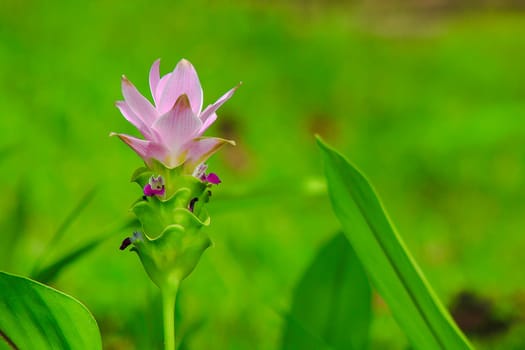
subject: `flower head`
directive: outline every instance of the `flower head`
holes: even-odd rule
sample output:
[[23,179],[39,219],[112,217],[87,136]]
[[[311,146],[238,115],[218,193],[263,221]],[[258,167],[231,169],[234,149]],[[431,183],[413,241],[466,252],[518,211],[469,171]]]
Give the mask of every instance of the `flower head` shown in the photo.
[[202,110],[203,100],[203,94],[200,82],[195,70],[189,61],[183,59],[177,65],[173,71],[161,77],[159,72],[160,60],[156,60],[151,67],[149,78],[149,82],[154,104],[144,97],[126,77],[122,77],[122,91],[125,101],[118,101],[116,105],[126,119],[138,129],[145,139],[140,139],[124,134],[110,133],[117,136],[132,148],[145,162],[150,167],[155,159],[170,169],[183,165],[186,173],[192,173],[197,166],[206,160],[222,146],[226,143],[236,144],[232,141],[211,137],[202,137],[203,132],[217,119],[216,111],[233,95],[238,86],[231,89],[216,101]]

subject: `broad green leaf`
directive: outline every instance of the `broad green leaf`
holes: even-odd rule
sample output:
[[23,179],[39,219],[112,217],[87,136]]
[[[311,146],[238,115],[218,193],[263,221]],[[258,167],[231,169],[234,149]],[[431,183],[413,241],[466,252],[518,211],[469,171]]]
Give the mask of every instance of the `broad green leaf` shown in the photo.
[[293,298],[292,307],[288,316],[281,349],[296,349],[311,350],[326,349],[349,350],[366,349],[368,344],[371,307],[371,289],[365,272],[353,250],[343,234],[338,234],[324,246],[320,250],[296,287]]
[[93,350],[102,349],[100,334],[95,320],[86,307],[73,298],[49,287],[26,278],[13,275],[0,271],[0,349],[36,349],[40,350],[53,349],[83,350],[88,349]]
[[468,341],[458,328],[431,288],[400,237],[394,229],[373,189],[365,177],[341,155],[318,138],[318,143],[322,151],[329,193],[334,211],[342,225],[346,236],[352,245],[378,291],[389,306],[395,318],[415,348],[427,350],[438,349],[471,349]]

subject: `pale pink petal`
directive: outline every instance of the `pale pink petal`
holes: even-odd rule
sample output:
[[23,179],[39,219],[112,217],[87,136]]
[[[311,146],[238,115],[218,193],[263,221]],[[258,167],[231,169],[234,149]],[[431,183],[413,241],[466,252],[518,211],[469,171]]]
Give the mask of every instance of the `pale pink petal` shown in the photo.
[[204,121],[202,126],[197,134],[197,136],[201,136],[215,121],[217,118],[217,114],[215,113],[211,114],[213,115],[208,116],[206,120]]
[[210,105],[207,106],[205,110],[201,113],[200,117],[203,122],[214,113],[228,100],[232,97],[235,91],[239,88],[240,84],[230,90],[222,96],[214,103]]
[[199,132],[199,136],[217,119],[216,111],[228,100],[232,97],[234,93],[240,85],[240,84],[230,90],[222,96],[213,104],[207,106],[205,110],[201,113],[200,118],[204,124]]
[[157,107],[160,113],[164,113],[171,109],[174,103],[180,95],[185,94],[188,96],[191,107],[194,113],[198,115],[201,113],[203,94],[200,82],[197,74],[194,68],[189,61],[182,59],[175,68],[166,84],[166,85],[162,92],[160,103]]
[[160,73],[159,69],[160,63],[160,59],[157,59],[153,64],[151,67],[149,77],[149,82],[151,93],[155,103],[156,106],[159,102],[156,95],[157,87],[159,83],[160,79]]
[[145,162],[149,164],[152,158],[157,160],[162,161],[166,158],[167,152],[165,148],[158,144],[151,141],[139,139],[125,134],[111,133],[110,136],[117,136],[135,151]]
[[185,167],[188,171],[193,172],[196,167],[203,162],[204,162],[212,155],[220,149],[224,144],[228,143],[232,145],[236,145],[234,141],[227,140],[219,138],[198,138],[191,141],[185,146],[187,154],[186,157]]
[[185,143],[195,137],[195,136],[202,126],[202,123],[198,117],[192,112],[187,95],[183,94],[178,98],[176,103],[170,111],[163,115],[153,124],[153,128],[160,136],[165,146],[170,149],[170,152],[178,152]]
[[160,105],[160,100],[167,83],[171,77],[172,73],[168,73],[162,77],[161,78],[156,88],[155,93],[155,100],[157,111],[160,111],[159,107]]
[[120,111],[125,118],[127,120],[137,128],[146,139],[151,140],[152,136],[150,130],[145,124],[131,109],[125,101],[117,101],[116,106]]
[[124,75],[122,78],[122,92],[126,102],[139,118],[143,120],[146,125],[149,126],[154,122],[157,116],[157,113],[155,109],[151,104],[136,88]]

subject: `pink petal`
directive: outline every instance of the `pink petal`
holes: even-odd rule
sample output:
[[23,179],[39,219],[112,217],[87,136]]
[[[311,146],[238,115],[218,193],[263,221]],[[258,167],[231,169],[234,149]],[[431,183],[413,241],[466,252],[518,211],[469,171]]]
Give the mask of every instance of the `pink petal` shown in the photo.
[[155,109],[151,104],[144,96],[140,94],[134,85],[124,76],[122,78],[122,92],[126,102],[136,115],[148,126],[152,125],[158,115]]
[[240,84],[230,90],[222,96],[213,104],[207,106],[205,110],[201,113],[200,117],[203,123],[201,130],[199,132],[199,136],[216,120],[217,116],[215,113],[224,103],[232,97],[234,93],[240,85]]
[[160,78],[160,73],[159,69],[160,63],[160,59],[157,59],[153,64],[151,67],[149,75],[149,82],[151,93],[155,103],[155,105],[157,105],[159,101],[158,101],[156,93],[158,84],[159,84]]
[[128,104],[124,101],[117,101],[116,106],[120,111],[125,118],[127,120],[137,128],[145,138],[151,140],[152,138],[151,132],[144,122],[132,111]]
[[206,120],[204,121],[202,126],[199,131],[197,135],[200,136],[214,123],[217,118],[217,114],[215,113],[211,114],[213,115],[208,116]]
[[187,151],[187,159],[186,157],[185,167],[192,172],[199,164],[205,161],[213,154],[219,150],[224,144],[228,143],[232,145],[236,145],[234,141],[227,140],[219,138],[198,138],[189,142],[186,147]]
[[155,101],[157,109],[157,111],[160,111],[160,100],[167,83],[171,77],[172,73],[168,73],[161,78],[156,88],[155,93]]
[[239,88],[240,84],[230,90],[222,96],[214,103],[210,105],[207,106],[205,110],[201,113],[200,117],[203,122],[214,113],[228,100],[232,97],[235,91]]
[[167,153],[165,149],[160,145],[151,141],[139,139],[125,134],[111,133],[110,136],[117,136],[135,151],[145,162],[149,164],[151,159],[153,158],[161,161],[166,158]]
[[172,108],[174,101],[176,101],[180,95],[185,94],[188,96],[193,112],[198,115],[202,108],[202,102],[203,96],[201,85],[197,74],[194,68],[189,61],[182,59],[177,65],[172,73],[170,78],[167,82],[165,87],[162,92],[160,103],[157,107],[160,113],[164,113]]
[[191,109],[189,100],[187,95],[183,94],[177,100],[177,101],[171,110],[167,113],[161,116],[153,125],[153,129],[157,131],[161,138],[165,146],[169,148],[172,153],[181,149],[181,146],[194,137],[202,126],[202,123],[198,117],[194,115]]

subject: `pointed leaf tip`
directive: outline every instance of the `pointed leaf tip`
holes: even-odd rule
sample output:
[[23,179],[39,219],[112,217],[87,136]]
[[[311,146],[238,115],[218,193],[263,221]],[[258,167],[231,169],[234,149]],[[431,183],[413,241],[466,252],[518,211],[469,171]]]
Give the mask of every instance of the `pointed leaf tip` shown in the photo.
[[324,148],[328,147],[327,146],[325,142],[322,137],[318,134],[314,134],[314,136],[318,145]]

